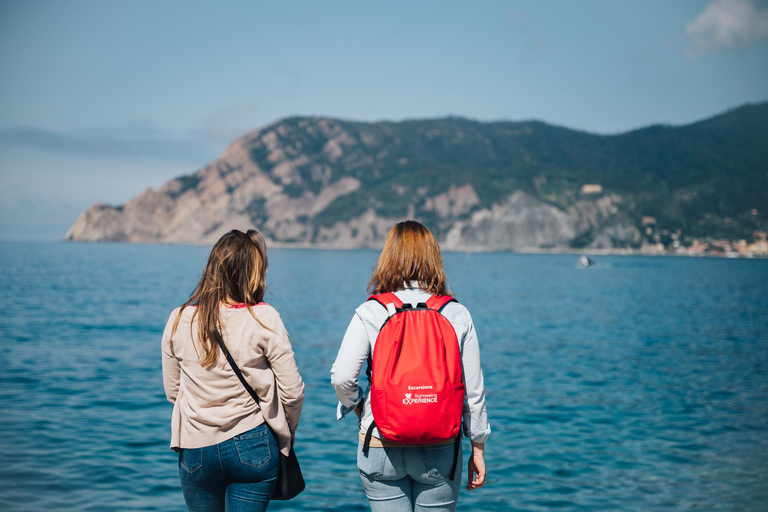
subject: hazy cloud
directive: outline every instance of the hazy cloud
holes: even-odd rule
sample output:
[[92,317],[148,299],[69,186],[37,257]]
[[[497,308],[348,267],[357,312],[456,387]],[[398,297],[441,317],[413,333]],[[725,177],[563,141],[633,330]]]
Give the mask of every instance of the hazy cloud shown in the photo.
[[238,105],[217,111],[210,115],[203,121],[203,125],[200,133],[201,137],[208,140],[219,142],[230,142],[234,139],[252,130],[256,129],[256,121],[259,110],[256,102],[248,102]]
[[198,127],[175,135],[159,129],[149,119],[135,120],[123,125],[107,127],[95,127],[65,132],[36,127],[14,127],[0,128],[0,148],[24,147],[47,153],[66,154],[88,158],[102,158],[124,160],[155,160],[190,163],[200,165],[216,157],[222,149],[236,138],[257,128],[258,107],[254,101],[214,112],[204,119]]
[[525,11],[519,10],[514,10],[506,13],[504,19],[507,26],[511,31],[525,40],[528,46],[536,55],[541,56],[546,55],[546,44],[545,39],[541,32],[532,21]]
[[85,157],[130,160],[158,160],[194,163],[200,165],[215,156],[215,152],[209,145],[190,138],[175,138],[158,130],[145,122],[136,122],[116,128],[95,128],[65,133],[40,128],[20,127],[0,129],[0,146],[11,147],[25,147],[44,152],[71,154]]
[[713,0],[697,18],[686,26],[686,33],[692,40],[698,53],[713,49],[741,47],[749,45],[768,37],[768,8],[757,8],[751,0]]

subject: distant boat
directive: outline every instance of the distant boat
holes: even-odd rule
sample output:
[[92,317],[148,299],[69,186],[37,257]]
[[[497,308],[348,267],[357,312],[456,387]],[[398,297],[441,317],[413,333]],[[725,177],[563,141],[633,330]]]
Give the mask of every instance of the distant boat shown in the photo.
[[586,255],[582,255],[579,259],[579,266],[585,268],[592,266],[596,263]]

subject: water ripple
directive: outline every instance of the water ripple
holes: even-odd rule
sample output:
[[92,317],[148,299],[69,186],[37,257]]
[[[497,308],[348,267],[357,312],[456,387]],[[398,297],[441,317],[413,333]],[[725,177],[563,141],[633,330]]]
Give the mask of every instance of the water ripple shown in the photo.
[[[601,258],[599,269],[578,270],[572,256],[481,255],[445,254],[452,289],[473,314],[481,340],[490,420],[494,431],[487,447],[488,485],[480,491],[461,493],[459,511],[559,511],[764,510],[768,491],[768,261],[611,257]],[[160,372],[159,340],[168,312],[188,296],[207,258],[207,248],[102,244],[1,243],[0,280],[0,399],[4,414],[0,427],[1,510],[151,511],[183,510],[176,456],[168,449],[171,406],[165,400]],[[270,250],[269,301],[280,311],[289,330],[308,391],[297,446],[309,488],[292,502],[271,504],[270,510],[368,511],[355,466],[356,426],[352,421],[336,422],[328,371],[352,311],[365,296],[364,288],[375,252]]]

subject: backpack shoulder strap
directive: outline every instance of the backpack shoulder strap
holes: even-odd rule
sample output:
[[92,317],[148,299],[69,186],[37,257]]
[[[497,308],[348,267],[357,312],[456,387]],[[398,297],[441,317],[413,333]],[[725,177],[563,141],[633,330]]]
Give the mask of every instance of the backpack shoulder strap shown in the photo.
[[373,300],[381,304],[386,310],[387,304],[391,303],[394,304],[395,308],[402,308],[403,302],[393,293],[384,293],[380,294],[369,296],[369,301]]
[[427,300],[426,304],[429,309],[435,310],[442,313],[443,308],[449,303],[454,302],[459,303],[454,297],[447,295],[434,295]]

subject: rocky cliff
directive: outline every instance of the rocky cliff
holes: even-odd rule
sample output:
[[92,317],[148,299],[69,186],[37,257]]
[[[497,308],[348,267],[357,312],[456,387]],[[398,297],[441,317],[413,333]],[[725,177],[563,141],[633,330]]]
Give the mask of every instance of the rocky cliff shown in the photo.
[[427,223],[446,249],[487,250],[575,247],[636,247],[649,242],[648,226],[679,236],[702,236],[699,232],[719,225],[737,234],[762,227],[764,207],[768,204],[767,153],[763,143],[768,131],[766,104],[746,107],[685,127],[652,127],[616,136],[598,136],[534,122],[482,123],[459,118],[417,121],[365,123],[319,118],[288,118],[236,139],[219,158],[193,174],[173,179],[158,190],[149,189],[119,207],[97,204],[82,214],[66,235],[66,240],[180,243],[211,243],[229,229],[257,227],[273,244],[351,248],[380,246],[393,222],[411,217]]

